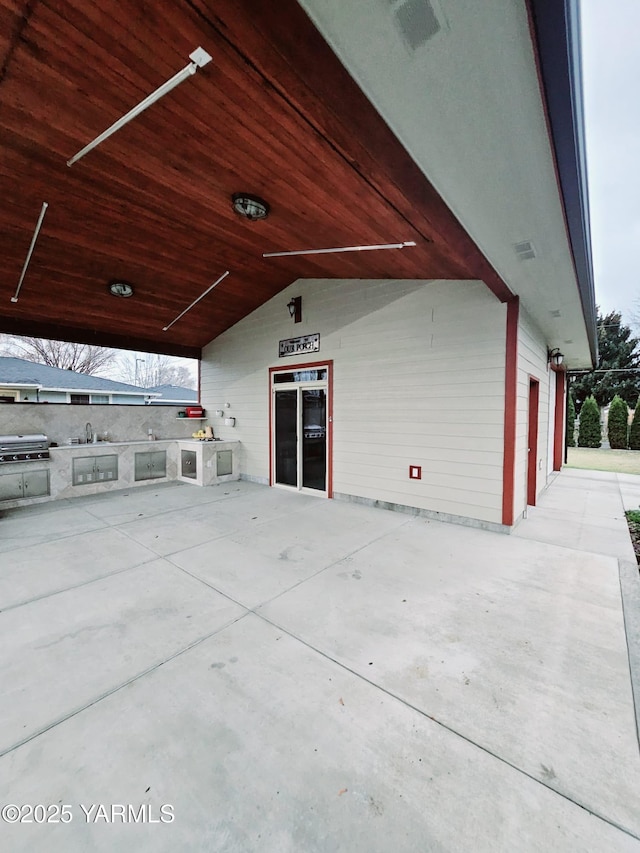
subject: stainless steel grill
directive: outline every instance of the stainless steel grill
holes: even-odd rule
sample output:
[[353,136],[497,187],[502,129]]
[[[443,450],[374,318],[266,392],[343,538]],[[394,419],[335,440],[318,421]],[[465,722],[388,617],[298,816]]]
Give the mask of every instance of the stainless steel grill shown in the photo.
[[0,436],[0,463],[24,462],[41,460],[50,458],[49,447],[49,442],[47,436],[43,434],[31,434],[29,435],[4,435]]

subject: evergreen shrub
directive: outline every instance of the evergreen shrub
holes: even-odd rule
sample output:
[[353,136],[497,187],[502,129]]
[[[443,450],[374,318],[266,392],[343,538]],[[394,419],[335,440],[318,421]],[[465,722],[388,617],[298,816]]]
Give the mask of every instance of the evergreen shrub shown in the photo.
[[633,419],[629,433],[629,448],[632,450],[640,450],[640,397],[636,405]]
[[572,395],[569,393],[567,412],[567,432],[566,441],[567,447],[575,447],[575,427],[576,413],[575,406]]
[[578,447],[586,447],[597,448],[601,447],[601,436],[600,411],[597,402],[593,396],[589,396],[584,402],[581,409],[580,415],[578,437]]
[[607,430],[609,443],[611,449],[626,449],[628,442],[628,408],[626,403],[620,396],[615,395],[609,407],[608,422]]

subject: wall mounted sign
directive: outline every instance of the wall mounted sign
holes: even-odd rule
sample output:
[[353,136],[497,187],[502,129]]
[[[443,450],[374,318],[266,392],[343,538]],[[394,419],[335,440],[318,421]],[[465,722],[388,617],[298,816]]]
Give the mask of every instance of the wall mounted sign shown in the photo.
[[312,352],[318,352],[320,348],[320,333],[315,333],[294,338],[279,341],[279,357],[294,355],[304,354]]

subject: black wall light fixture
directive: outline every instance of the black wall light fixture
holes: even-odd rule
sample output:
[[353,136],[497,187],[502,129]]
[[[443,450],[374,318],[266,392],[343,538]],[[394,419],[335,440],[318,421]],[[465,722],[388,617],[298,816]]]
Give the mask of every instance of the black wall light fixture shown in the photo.
[[255,221],[265,219],[269,213],[270,209],[268,204],[262,199],[247,193],[240,192],[232,194],[232,203],[234,211],[239,215],[251,221]]
[[559,348],[555,348],[551,350],[548,349],[548,363],[558,367],[562,364],[564,359],[564,355],[560,352]]
[[302,318],[301,308],[302,300],[301,296],[297,296],[299,297],[292,298],[287,305],[291,318],[297,323],[301,322]]

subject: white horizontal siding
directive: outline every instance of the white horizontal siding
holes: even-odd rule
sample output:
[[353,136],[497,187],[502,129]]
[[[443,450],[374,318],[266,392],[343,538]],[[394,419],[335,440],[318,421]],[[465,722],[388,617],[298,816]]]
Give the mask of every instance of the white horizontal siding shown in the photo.
[[[213,420],[216,436],[241,439],[241,473],[260,478],[269,477],[268,367],[286,368],[291,363],[334,360],[333,484],[335,492],[501,523],[504,400],[505,309],[480,282],[356,281],[321,281],[298,281],[210,344],[203,353],[201,399],[209,412],[231,404],[224,412],[237,418],[235,430]],[[277,358],[278,340],[315,332],[321,333],[321,351],[304,358]],[[302,296],[303,323],[293,325],[285,305],[292,296]],[[409,465],[422,465],[422,480],[409,481]]]
[[518,326],[518,371],[517,390],[515,475],[514,494],[514,518],[518,518],[526,508],[527,500],[528,432],[530,378],[538,379],[539,384],[538,437],[536,464],[536,491],[538,495],[547,483],[547,471],[549,428],[549,367],[547,361],[547,345],[542,334],[525,311],[521,309]]

